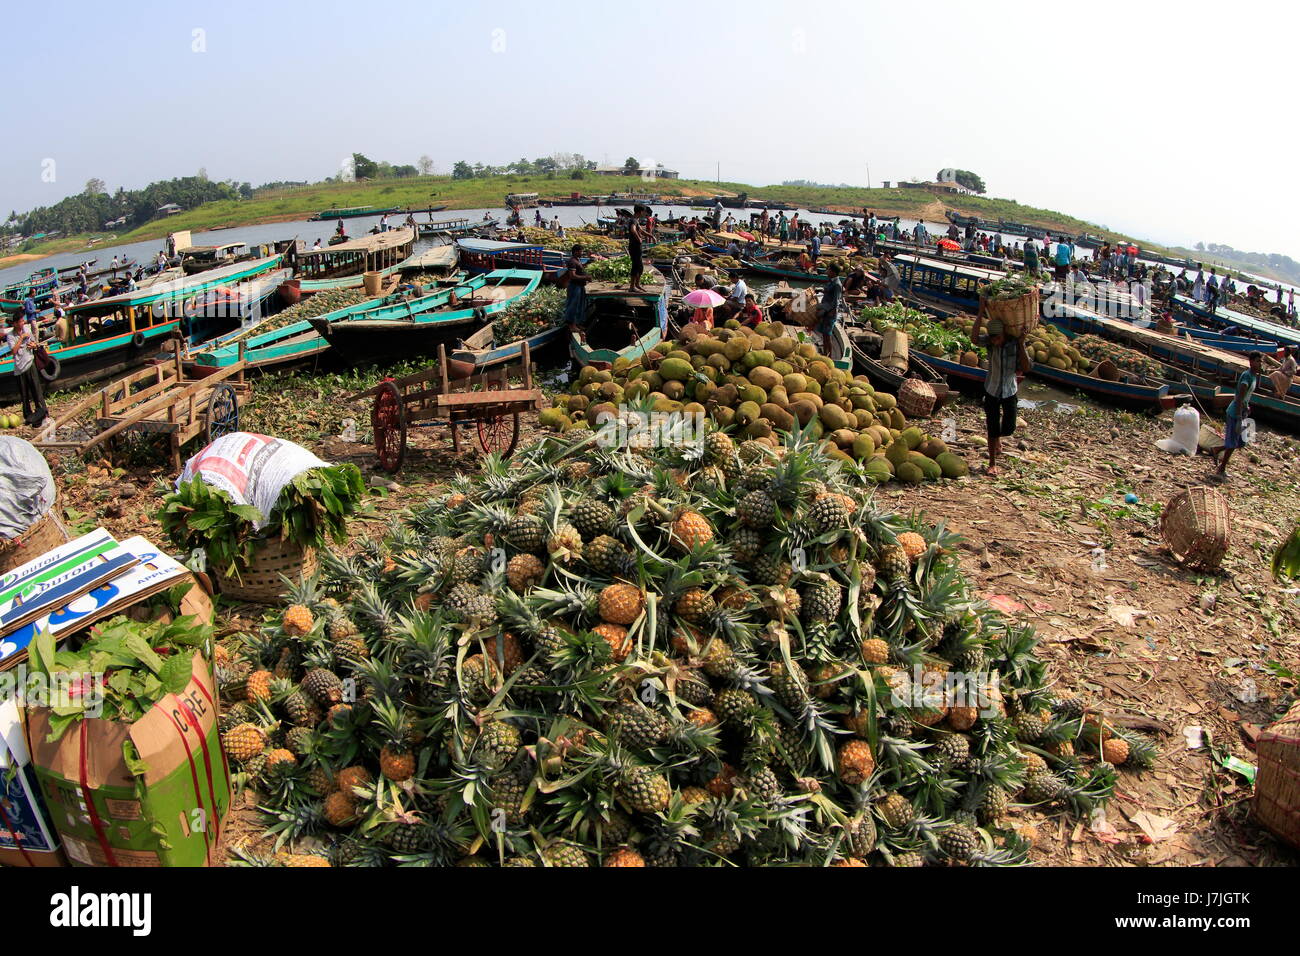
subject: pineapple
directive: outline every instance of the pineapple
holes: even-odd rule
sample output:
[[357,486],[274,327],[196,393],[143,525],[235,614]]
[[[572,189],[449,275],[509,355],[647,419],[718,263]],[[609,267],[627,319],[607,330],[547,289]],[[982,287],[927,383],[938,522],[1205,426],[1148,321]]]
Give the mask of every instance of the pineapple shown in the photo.
[[461,687],[471,700],[480,703],[485,703],[493,697],[499,688],[501,675],[495,661],[480,654],[475,654],[466,658],[462,666],[462,674]]
[[881,548],[877,556],[876,570],[883,579],[893,584],[904,581],[908,578],[911,568],[911,564],[906,552],[902,547],[887,545]]
[[850,739],[840,745],[838,752],[839,777],[844,783],[854,786],[864,783],[869,779],[875,767],[875,760],[870,745],[863,739]]
[[764,547],[765,541],[763,534],[758,530],[750,528],[739,528],[732,536],[729,543],[730,551],[736,563],[743,565],[751,564],[759,555]]
[[607,854],[602,866],[607,867],[645,867],[646,863],[644,858],[635,850],[629,847],[619,847]]
[[1010,805],[1010,801],[1006,791],[995,785],[988,787],[981,799],[978,810],[979,821],[986,826],[995,826],[1006,817]]
[[258,669],[249,674],[245,687],[245,697],[248,702],[255,703],[262,701],[270,701],[272,694],[272,685],[274,678],[273,672]]
[[656,712],[639,704],[624,704],[615,709],[608,721],[608,728],[611,736],[630,747],[645,750],[658,745],[666,739],[669,729],[668,721]]
[[818,535],[846,529],[849,521],[849,513],[841,496],[837,494],[824,494],[817,497],[808,511],[808,519],[814,530]]
[[1103,760],[1117,766],[1125,764],[1130,758],[1130,744],[1121,737],[1111,737],[1102,741],[1100,749]]
[[323,668],[314,668],[305,675],[301,685],[303,690],[323,706],[327,707],[342,701],[343,695],[343,684],[339,677],[332,672]]
[[1047,731],[1047,722],[1038,714],[1027,712],[1023,712],[1013,717],[1012,722],[1016,739],[1024,742],[1033,743],[1042,739]]
[[875,847],[877,840],[877,829],[869,812],[865,812],[847,825],[843,845],[846,851],[851,857],[860,858],[866,857]]
[[604,622],[624,626],[632,624],[641,613],[645,605],[644,593],[637,587],[630,584],[616,583],[602,589],[599,596],[599,614]]
[[528,811],[524,804],[527,797],[528,783],[512,772],[492,777],[489,781],[492,807],[504,811],[505,821],[509,826],[519,826],[527,819]]
[[698,512],[690,510],[681,510],[672,524],[672,538],[675,545],[682,551],[691,551],[712,541],[714,537],[714,530],[705,517]]
[[898,793],[890,793],[878,802],[876,807],[887,826],[894,829],[901,829],[906,827],[914,821],[916,814],[912,803],[905,797]]
[[765,490],[755,489],[745,494],[738,502],[736,507],[737,515],[745,527],[757,530],[770,528],[775,522],[777,514],[777,504]]
[[492,720],[485,723],[480,732],[476,747],[476,752],[480,763],[489,770],[497,771],[505,767],[515,758],[522,744],[522,739],[518,728],[508,722],[500,720]]
[[981,843],[981,839],[977,830],[966,824],[958,823],[947,827],[939,837],[939,847],[950,859],[961,862],[968,861],[977,851]]
[[735,675],[740,666],[731,647],[720,638],[715,638],[709,641],[702,654],[702,667],[709,676],[721,679],[730,679]]
[[972,728],[979,718],[979,708],[972,706],[954,706],[949,709],[947,717],[948,724],[954,731],[966,731]]
[[787,587],[771,587],[763,590],[760,596],[760,602],[769,619],[773,621],[793,621],[798,618],[802,604],[801,596],[797,590]]
[[297,765],[297,758],[290,750],[282,748],[276,748],[266,751],[266,767],[269,771],[273,768],[288,769]]
[[889,662],[890,647],[886,641],[876,638],[872,638],[863,641],[860,647],[861,656],[868,665],[883,665]]
[[801,594],[802,604],[801,617],[805,624],[833,622],[838,616],[843,606],[843,588],[823,572],[818,579],[805,586]]
[[706,707],[696,707],[687,713],[687,721],[695,727],[706,728],[715,726],[719,723],[717,715],[712,711]]
[[573,509],[570,515],[570,521],[585,541],[603,534],[613,531],[615,516],[613,510],[604,502],[591,498],[583,498]]
[[913,563],[929,548],[922,535],[909,531],[901,533],[897,537],[898,545],[902,548],[910,563]]
[[776,586],[783,586],[788,583],[793,572],[791,563],[779,555],[770,552],[766,552],[759,555],[753,562],[752,569],[755,582],[761,585]]
[[712,692],[707,683],[695,677],[693,673],[679,673],[674,683],[674,694],[689,705],[701,706],[709,702],[712,697]]
[[567,566],[575,562],[583,551],[583,543],[582,536],[571,524],[561,523],[547,539],[546,547],[553,561],[560,565]]
[[311,631],[314,625],[313,615],[308,607],[297,604],[289,607],[283,613],[281,623],[282,628],[286,634],[292,637],[302,637]]
[[354,765],[340,769],[335,778],[335,788],[351,797],[354,796],[354,787],[370,787],[373,783],[373,777],[367,768],[359,765]]
[[599,574],[613,578],[625,576],[630,572],[633,564],[632,556],[618,540],[608,535],[599,535],[582,547],[583,560]]
[[1030,803],[1049,803],[1061,797],[1065,787],[1064,780],[1049,772],[1030,773],[1025,779],[1023,793],[1024,799]]
[[736,688],[729,688],[719,691],[713,698],[711,708],[724,723],[736,726],[745,726],[754,715],[758,706],[756,698],[751,692]]
[[552,844],[542,852],[542,856],[548,866],[553,867],[587,867],[591,865],[589,857],[582,849],[571,843],[559,842]]
[[782,789],[779,778],[771,768],[766,766],[760,766],[745,775],[744,782],[745,789],[760,801],[766,803],[776,802],[782,795]]
[[538,557],[530,553],[516,555],[509,560],[506,570],[507,582],[512,591],[521,594],[540,584],[545,574],[545,566]]
[[639,765],[628,768],[620,774],[615,793],[630,811],[645,813],[656,813],[667,808],[671,798],[671,789],[668,778],[650,766]]
[[934,745],[933,752],[941,769],[945,771],[964,767],[970,755],[969,742],[967,738],[960,734],[950,734],[942,736]]
[[903,867],[907,868],[916,867],[921,867],[925,865],[924,857],[920,853],[912,852],[904,852],[893,855],[891,866],[897,867]]
[[228,756],[235,760],[246,761],[262,753],[265,748],[267,740],[262,730],[252,723],[243,723],[234,727],[223,735],[222,740],[223,747]]
[[769,684],[780,704],[792,713],[800,713],[808,700],[809,691],[807,679],[798,661],[791,661],[792,667],[787,669],[783,662],[778,661],[769,665]]
[[524,661],[524,654],[519,641],[514,635],[506,632],[484,640],[484,655],[507,676],[511,675]]
[[325,857],[315,854],[297,854],[282,851],[275,854],[274,861],[281,866],[297,868],[310,867],[330,867],[331,865]]
[[732,458],[735,454],[735,444],[729,435],[721,431],[712,431],[704,439],[703,448],[705,461],[712,463],[719,464]]
[[356,799],[349,793],[339,790],[327,795],[323,802],[323,817],[331,825],[337,827],[346,827],[356,822],[359,818],[359,808]]
[[531,553],[540,551],[546,542],[546,529],[543,521],[540,517],[530,514],[524,514],[513,517],[507,526],[506,537],[511,544],[522,552]]
[[601,623],[591,628],[592,632],[603,639],[609,645],[615,663],[622,663],[629,655],[633,647],[633,642],[629,635],[628,629],[620,625],[608,623]]
[[687,621],[693,624],[704,624],[716,608],[716,602],[710,594],[701,588],[692,588],[685,591],[674,604],[674,611]]

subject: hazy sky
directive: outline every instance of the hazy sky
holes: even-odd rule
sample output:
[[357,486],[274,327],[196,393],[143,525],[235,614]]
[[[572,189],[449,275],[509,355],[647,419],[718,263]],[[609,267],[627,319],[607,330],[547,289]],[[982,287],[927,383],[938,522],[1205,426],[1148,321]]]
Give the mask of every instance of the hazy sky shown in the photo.
[[9,135],[0,160],[0,206],[22,210],[77,192],[91,176],[129,187],[198,171],[251,183],[330,176],[353,150],[398,164],[429,154],[443,173],[458,159],[498,163],[565,150],[615,164],[630,154],[701,177],[766,184],[796,178],[866,185],[908,179],[954,165],[981,173],[993,195],[1056,209],[1163,243],[1213,241],[1300,257],[1291,155],[1298,139],[1288,107],[1295,87],[1297,7],[1274,3],[883,3],[756,0],[634,3],[495,2],[234,0],[220,3],[56,2],[5,6],[9,74],[3,113]]

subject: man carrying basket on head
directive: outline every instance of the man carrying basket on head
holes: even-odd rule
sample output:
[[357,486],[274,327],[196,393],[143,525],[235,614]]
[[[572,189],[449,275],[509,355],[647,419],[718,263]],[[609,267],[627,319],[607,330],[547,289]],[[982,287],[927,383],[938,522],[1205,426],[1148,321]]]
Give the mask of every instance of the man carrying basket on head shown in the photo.
[[987,332],[988,371],[985,379],[983,401],[985,413],[989,463],[984,473],[991,476],[998,474],[997,459],[1001,452],[1000,439],[1015,432],[1018,412],[1018,383],[1032,366],[1021,338],[1006,336],[1001,320],[993,318],[985,319],[985,304],[981,301],[981,306],[972,329],[971,342],[978,343],[982,324]]

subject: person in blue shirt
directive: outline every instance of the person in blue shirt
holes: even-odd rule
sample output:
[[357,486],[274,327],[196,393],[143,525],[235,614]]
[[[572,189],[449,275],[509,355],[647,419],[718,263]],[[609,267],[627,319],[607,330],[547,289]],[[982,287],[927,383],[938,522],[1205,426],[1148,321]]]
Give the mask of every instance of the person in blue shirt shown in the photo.
[[1062,236],[1056,244],[1054,252],[1055,277],[1057,281],[1062,281],[1067,277],[1073,258],[1073,246]]
[[38,312],[34,298],[29,291],[24,298],[22,303],[23,315],[29,327],[34,325]]
[[1249,434],[1250,404],[1256,389],[1262,362],[1262,352],[1249,352],[1249,368],[1241,372],[1237,380],[1235,395],[1225,414],[1224,446],[1211,452],[1219,466],[1213,476],[1218,480],[1226,478],[1226,468],[1234,450],[1241,447],[1252,438]]
[[814,263],[816,263],[820,254],[821,244],[820,238],[814,233],[809,243],[809,247],[810,255]]

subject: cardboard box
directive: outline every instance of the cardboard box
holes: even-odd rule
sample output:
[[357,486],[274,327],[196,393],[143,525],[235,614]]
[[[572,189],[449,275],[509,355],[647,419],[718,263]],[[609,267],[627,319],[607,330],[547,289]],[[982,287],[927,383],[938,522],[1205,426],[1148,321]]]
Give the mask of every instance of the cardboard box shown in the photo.
[[0,866],[33,867],[66,866],[68,862],[60,850],[57,835],[44,804],[40,786],[31,764],[25,737],[25,729],[17,701],[11,698],[0,701]]
[[[67,857],[76,866],[202,866],[212,864],[231,799],[230,775],[217,731],[218,704],[212,674],[202,654],[195,653],[190,683],[180,694],[166,696],[133,725],[99,719],[84,719],[54,742],[48,741],[48,712],[35,708],[28,710],[28,740],[33,765]],[[123,747],[129,740],[140,758],[134,774],[124,755]]]

